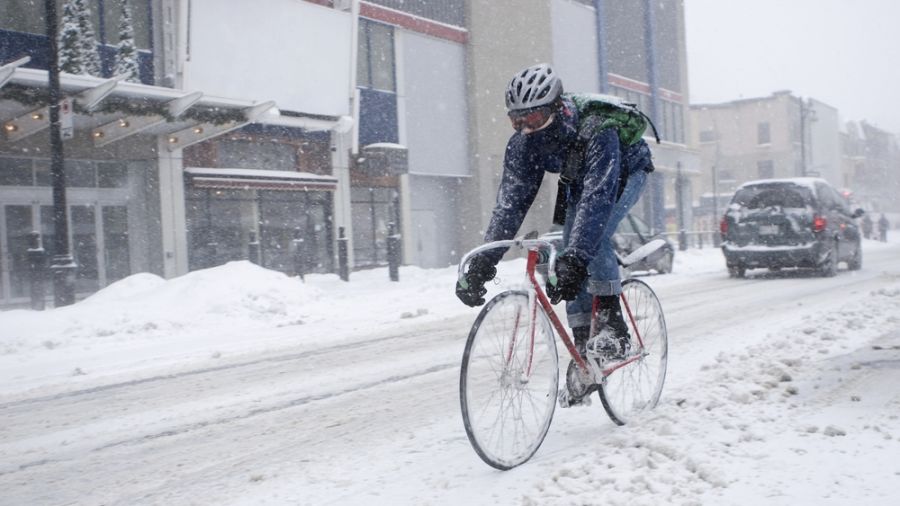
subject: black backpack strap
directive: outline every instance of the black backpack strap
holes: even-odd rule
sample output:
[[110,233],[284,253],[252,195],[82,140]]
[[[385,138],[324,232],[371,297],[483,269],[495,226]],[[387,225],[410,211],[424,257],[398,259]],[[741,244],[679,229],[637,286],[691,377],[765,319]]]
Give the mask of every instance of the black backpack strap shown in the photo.
[[560,173],[556,201],[554,207],[553,224],[560,225],[564,225],[567,213],[569,186],[576,179],[583,164],[587,147],[587,142],[580,136],[574,141],[574,145],[570,150],[564,165]]
[[661,144],[661,141],[654,123],[652,121],[649,116],[648,116],[643,112],[636,108],[634,110],[638,112],[647,122],[650,126],[653,132],[657,144]]

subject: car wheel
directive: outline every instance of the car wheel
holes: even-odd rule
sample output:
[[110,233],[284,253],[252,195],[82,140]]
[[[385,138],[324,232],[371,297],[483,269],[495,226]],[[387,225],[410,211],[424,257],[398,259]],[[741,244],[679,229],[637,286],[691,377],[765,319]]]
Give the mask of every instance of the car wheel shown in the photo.
[[862,258],[861,243],[857,242],[856,248],[854,253],[850,260],[848,260],[847,264],[849,270],[860,270],[862,266]]
[[837,255],[837,245],[833,243],[832,247],[828,253],[826,260],[819,266],[819,272],[822,277],[834,277],[837,273],[837,266],[838,262]]
[[727,265],[729,276],[735,278],[745,278],[746,269],[743,265],[737,264],[732,265]]
[[666,251],[656,264],[655,269],[661,274],[666,274],[672,272],[673,263],[673,259],[674,253],[671,251]]

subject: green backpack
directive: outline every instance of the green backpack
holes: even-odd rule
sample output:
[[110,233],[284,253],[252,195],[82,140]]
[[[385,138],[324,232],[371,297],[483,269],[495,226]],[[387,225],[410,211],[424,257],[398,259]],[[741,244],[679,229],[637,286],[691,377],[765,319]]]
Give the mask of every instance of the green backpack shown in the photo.
[[655,126],[645,114],[637,108],[635,104],[627,102],[619,97],[610,95],[584,93],[567,95],[575,104],[579,117],[579,123],[578,128],[580,137],[587,138],[605,128],[615,128],[622,143],[629,146],[638,142],[650,125],[658,144],[660,141]]
[[[554,207],[553,224],[563,225],[565,221],[568,197],[568,186],[576,177],[584,159],[587,142],[592,136],[606,128],[615,128],[621,144],[629,146],[640,141],[649,124],[658,144],[660,140],[656,129],[651,120],[632,103],[627,102],[619,97],[608,95],[583,93],[564,95],[574,102],[578,115],[578,146],[571,150],[560,174],[556,202]],[[619,191],[615,199],[620,197],[627,180],[627,173],[622,172],[620,176]]]

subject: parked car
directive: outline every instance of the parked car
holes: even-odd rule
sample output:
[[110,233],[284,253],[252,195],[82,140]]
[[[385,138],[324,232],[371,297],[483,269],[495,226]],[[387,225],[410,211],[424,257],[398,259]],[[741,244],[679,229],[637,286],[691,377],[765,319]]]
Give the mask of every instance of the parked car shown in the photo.
[[824,179],[807,177],[750,181],[738,188],[721,222],[722,248],[731,277],[743,277],[747,269],[756,268],[808,268],[815,269],[823,276],[835,276],[839,262],[845,262],[850,270],[861,269],[862,255],[859,227],[854,220],[865,213],[861,208],[851,211],[846,200]]
[[[649,225],[637,216],[629,214],[620,222],[612,238],[615,250],[622,256],[626,256],[638,248],[655,239],[662,239],[666,241],[666,245],[658,250],[642,261],[629,267],[629,271],[655,271],[661,274],[672,272],[674,254],[675,250],[671,242],[662,234],[653,234]],[[560,252],[563,248],[562,229],[544,234],[540,238],[552,241]]]

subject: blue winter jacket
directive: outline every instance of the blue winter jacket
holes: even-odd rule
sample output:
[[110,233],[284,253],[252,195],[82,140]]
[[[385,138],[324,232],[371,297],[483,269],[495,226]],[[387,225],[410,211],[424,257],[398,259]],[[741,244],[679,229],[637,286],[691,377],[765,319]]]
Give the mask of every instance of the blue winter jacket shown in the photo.
[[[527,135],[517,132],[509,140],[506,148],[503,173],[494,210],[485,235],[485,242],[514,238],[538,192],[545,172],[559,173],[577,143],[578,114],[573,102],[564,96],[562,111],[547,128]],[[616,132],[612,129],[606,129],[589,136],[583,163],[569,188],[569,203],[578,202],[567,251],[576,255],[588,265],[596,254],[609,216],[617,197],[621,171],[652,170],[649,148],[643,140],[622,149]],[[505,250],[495,249],[485,254],[495,263],[500,260]]]

